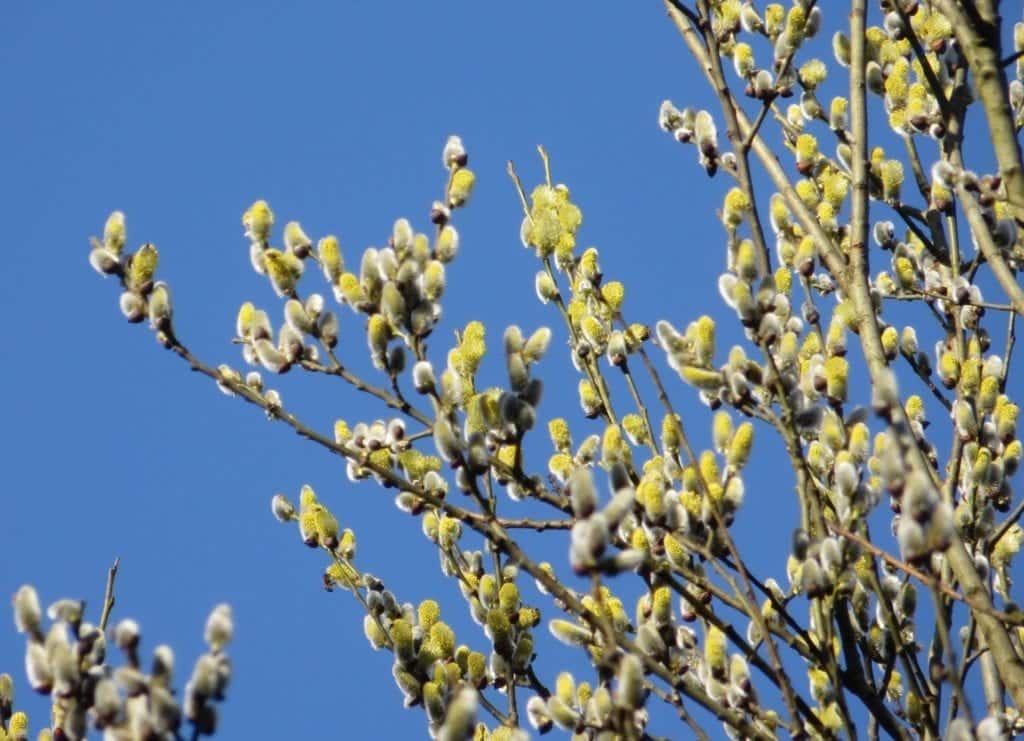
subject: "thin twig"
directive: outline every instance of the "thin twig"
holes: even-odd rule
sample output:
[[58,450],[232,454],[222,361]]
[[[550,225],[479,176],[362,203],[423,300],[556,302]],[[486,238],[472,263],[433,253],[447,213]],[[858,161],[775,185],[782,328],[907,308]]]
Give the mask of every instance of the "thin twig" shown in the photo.
[[509,721],[508,717],[501,711],[481,692],[476,694],[477,695],[483,708],[502,725],[507,725]]
[[657,684],[647,681],[646,686],[651,692],[665,703],[675,708],[680,718],[690,729],[693,734],[693,738],[698,739],[698,741],[709,741],[709,737],[686,710],[681,698],[679,694],[675,692],[668,692],[661,689]]
[[[936,622],[936,632],[944,654],[947,665],[950,670],[955,670],[956,664],[956,656],[952,644],[947,606],[944,602],[938,589],[932,587],[929,591],[933,599],[934,611]],[[957,682],[952,682],[953,695],[963,711],[971,727],[975,726],[967,696],[961,683]]]
[[1000,391],[1005,392],[1007,380],[1008,381],[1010,364],[1015,344],[1015,327],[1016,313],[1011,313],[1008,318],[1007,337],[1003,357],[1003,367],[1001,372],[1000,385]]
[[994,531],[988,540],[988,550],[992,549],[1011,527],[1018,522],[1024,513],[1024,499],[1022,499],[1014,509],[998,527]]
[[996,245],[982,214],[980,206],[975,199],[962,184],[956,184],[956,193],[966,215],[973,235],[1000,286],[1006,294],[1015,313],[1024,316],[1024,290],[1017,281],[1013,271],[1007,263],[1000,248]]
[[895,557],[872,543],[867,539],[830,521],[827,526],[834,532],[857,543],[863,548],[897,569],[913,577],[930,588],[938,588],[944,595],[967,605],[973,610],[991,617],[1005,624],[1020,626],[1024,626],[1024,614],[1018,613],[1009,613],[980,604],[913,566]]
[[906,289],[900,294],[892,294],[881,296],[886,300],[906,301],[925,300],[939,300],[955,306],[969,306],[1003,312],[1014,312],[1013,307],[1008,304],[980,301],[966,300],[962,302],[958,302],[943,294],[933,291],[928,291],[921,289]]
[[1024,57],[1024,50],[1020,50],[1004,58],[1000,62],[1000,66],[1007,67],[1014,63],[1018,60]]
[[528,529],[540,532],[547,530],[558,530],[571,529],[574,523],[572,519],[558,520],[540,520],[528,518],[499,518],[495,519],[498,524],[507,529]]
[[99,624],[99,629],[101,633],[105,631],[110,617],[111,612],[116,602],[114,589],[116,577],[118,572],[120,559],[117,557],[109,568],[107,575],[105,590],[103,607]]

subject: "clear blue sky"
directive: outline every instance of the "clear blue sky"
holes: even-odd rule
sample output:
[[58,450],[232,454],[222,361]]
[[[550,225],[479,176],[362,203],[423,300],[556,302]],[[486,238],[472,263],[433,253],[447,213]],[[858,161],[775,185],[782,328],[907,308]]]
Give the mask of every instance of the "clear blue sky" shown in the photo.
[[[533,147],[541,142],[552,152],[556,178],[569,184],[585,215],[580,244],[599,246],[605,275],[626,283],[628,317],[645,323],[668,317],[681,327],[705,311],[725,315],[714,284],[724,265],[722,229],[713,215],[728,184],[702,175],[693,149],[678,146],[656,126],[660,100],[711,107],[705,86],[659,3],[326,3],[87,4],[39,2],[6,5],[0,30],[0,65],[6,72],[0,122],[3,169],[0,196],[7,231],[4,347],[0,369],[4,398],[0,479],[0,594],[28,581],[38,587],[45,603],[64,596],[86,597],[96,620],[107,566],[121,557],[115,616],[140,620],[146,648],[167,641],[178,651],[180,688],[200,648],[203,622],[212,605],[227,600],[235,609],[234,677],[219,736],[229,738],[416,737],[425,731],[421,710],[402,711],[386,654],[373,654],[362,635],[360,610],[346,595],[320,589],[324,559],[270,517],[269,498],[278,490],[294,498],[307,481],[359,538],[358,565],[384,578],[403,601],[439,596],[461,640],[481,649],[486,641],[465,616],[454,586],[439,580],[434,553],[414,521],[397,513],[388,494],[370,484],[350,485],[339,462],[237,400],[230,400],[156,345],[147,328],[126,325],[117,308],[117,285],[100,280],[87,264],[88,241],[113,208],[127,212],[130,248],[151,240],[161,249],[160,275],[172,285],[179,336],[207,362],[243,364],[230,342],[238,304],[253,299],[279,321],[279,302],[250,266],[239,216],[253,199],[267,198],[282,222],[298,218],[312,235],[339,233],[348,262],[356,264],[364,246],[383,244],[399,215],[425,230],[427,210],[444,185],[439,152],[448,133],[462,134],[479,180],[470,208],[457,216],[463,250],[450,270],[444,322],[432,345],[439,365],[453,329],[476,317],[488,324],[494,355],[484,368],[493,383],[503,382],[499,334],[508,323],[556,328],[552,352],[540,368],[549,385],[540,418],[579,414],[558,314],[534,299],[535,258],[518,241],[521,212],[504,167],[513,158],[529,185],[541,177]],[[764,567],[781,574],[794,509],[789,478],[768,465],[734,528],[772,558]],[[384,411],[358,398],[347,386],[295,372],[272,382],[293,412],[326,430],[334,418],[373,419]],[[689,389],[671,378],[674,397],[698,443],[707,441],[710,420]],[[22,640],[7,623],[0,631],[0,669],[14,673],[23,699]],[[361,322],[343,308],[341,356],[366,369]],[[568,537],[551,537],[550,555],[564,572]],[[36,729],[47,714],[44,700],[27,703]],[[564,651],[542,666],[551,682]],[[528,599],[555,614],[529,587]],[[598,428],[579,423],[577,439]]]

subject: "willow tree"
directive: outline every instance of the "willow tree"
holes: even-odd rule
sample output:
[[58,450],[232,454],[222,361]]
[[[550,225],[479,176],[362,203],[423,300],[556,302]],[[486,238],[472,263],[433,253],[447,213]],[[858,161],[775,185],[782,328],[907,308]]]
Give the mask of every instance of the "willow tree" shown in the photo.
[[[625,286],[602,272],[598,250],[576,248],[583,212],[541,148],[538,185],[524,185],[511,162],[507,170],[523,212],[520,239],[537,259],[536,293],[568,347],[550,352],[576,369],[581,420],[546,416],[537,361],[549,351],[553,330],[506,327],[497,342],[473,316],[441,320],[446,282],[459,280],[457,214],[470,203],[476,178],[461,140],[453,135],[443,149],[444,189],[420,223],[397,219],[384,246],[346,257],[336,236],[308,236],[297,220],[280,223],[270,205],[259,199],[241,217],[254,271],[266,277],[281,306],[241,304],[234,332],[242,362],[215,366],[189,351],[187,329],[176,325],[153,243],[128,252],[124,214],[113,212],[88,256],[93,268],[121,285],[120,306],[128,321],[148,324],[161,345],[224,391],[342,460],[352,481],[394,492],[399,527],[420,531],[437,548],[442,576],[457,583],[463,602],[408,604],[361,564],[342,508],[303,485],[296,501],[273,495],[272,513],[321,554],[324,585],[355,597],[372,647],[393,654],[393,680],[435,738],[519,738],[556,727],[582,738],[644,738],[654,717],[675,736],[798,737],[997,738],[1024,731],[1024,614],[1012,599],[1011,564],[1024,539],[1012,481],[1022,457],[1012,360],[1016,316],[1024,314],[1024,293],[1016,276],[1023,262],[1024,176],[1018,134],[1024,121],[1024,23],[1004,26],[996,0],[883,0],[875,27],[863,0],[819,5],[667,0],[666,13],[718,100],[714,111],[662,103],[658,124],[678,142],[696,150],[698,165],[721,189],[726,271],[716,277],[723,302],[715,316],[639,317],[630,310]],[[29,680],[36,690],[53,693],[55,736],[80,737],[90,723],[119,738],[211,733],[227,673],[221,650],[231,633],[229,608],[217,608],[205,631],[212,651],[199,661],[179,709],[164,672],[141,668],[130,623],[112,633],[127,662],[109,678],[103,649],[105,620],[84,629],[77,603],[56,603],[46,632],[35,591],[25,586],[15,601],[18,628],[27,634]],[[785,449],[798,508],[784,574],[752,564],[730,527],[760,486],[743,478],[756,435],[777,435]],[[381,417],[314,428],[272,388],[271,378],[288,371],[333,376],[380,403]],[[555,650],[554,638],[581,653],[590,669],[545,676],[535,668],[536,654]],[[544,563],[522,542],[524,529],[569,542],[567,559]],[[25,738],[25,717],[13,712],[7,676],[0,706],[6,737]],[[681,420],[672,399],[697,393],[710,410],[707,421]],[[727,350],[716,347],[716,326],[738,321],[746,341]],[[490,378],[479,370],[489,343],[504,355],[507,374]],[[481,630],[459,636],[442,617],[466,609]],[[368,349],[376,375],[362,378],[341,358]],[[923,306],[921,324],[899,326],[896,304]],[[708,450],[692,445],[687,428],[710,429]],[[966,160],[965,133],[972,121],[974,166]],[[547,435],[547,460],[527,454]]]

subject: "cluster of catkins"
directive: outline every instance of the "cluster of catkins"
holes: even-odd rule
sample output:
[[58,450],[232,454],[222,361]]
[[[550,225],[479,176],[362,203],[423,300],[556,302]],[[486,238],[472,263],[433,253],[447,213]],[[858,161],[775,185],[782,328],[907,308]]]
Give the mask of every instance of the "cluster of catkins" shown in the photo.
[[[522,603],[516,580],[520,571],[510,563],[504,566],[499,574],[486,572],[483,552],[459,548],[462,526],[458,519],[429,512],[423,518],[423,532],[440,550],[443,573],[457,578],[474,621],[483,628],[492,645],[489,657],[461,646],[454,650],[455,665],[464,668],[462,678],[481,689],[489,686],[501,691],[509,680],[530,670],[534,655],[534,629],[540,621],[540,610]],[[559,675],[556,692],[548,697],[534,695],[527,701],[526,710],[531,724],[543,733],[557,725],[565,730],[604,729],[595,737],[605,739],[612,738],[618,712],[628,709],[634,714],[637,728],[642,729],[646,723],[644,669],[634,656],[622,657],[618,670],[619,686],[614,692],[603,686],[592,692],[584,682],[576,693],[570,673]],[[629,623],[621,602],[605,587],[601,587],[599,600],[589,593],[580,599],[586,609],[596,614],[607,611],[618,632],[626,630]],[[404,620],[414,625],[413,634],[435,639],[435,632],[446,637],[451,629],[424,626],[437,626],[437,604],[427,600],[414,614],[408,605],[404,609]],[[571,645],[592,647],[596,637],[590,629],[573,622],[556,619],[549,624],[553,635]],[[386,631],[382,631],[376,621],[368,617],[365,621],[367,637],[375,647],[385,646]],[[525,737],[523,730],[502,728],[475,738],[499,739]],[[400,686],[416,689],[417,685],[395,669]],[[429,684],[423,684],[421,690],[425,699],[433,691]],[[539,580],[536,587],[543,593],[548,593]],[[541,568],[551,573],[551,566],[542,563]],[[395,625],[386,617],[383,624]],[[448,643],[454,646],[454,635]]]
[[[501,587],[495,577],[484,572],[482,553],[455,551],[462,527],[459,520],[426,512],[423,528],[439,547],[447,575],[457,576],[474,618],[484,627],[493,647],[490,657],[457,643],[453,629],[441,619],[439,604],[427,599],[418,606],[400,602],[381,580],[352,566],[356,551],[355,535],[350,529],[341,530],[337,520],[317,498],[311,487],[303,486],[298,510],[280,493],[272,499],[273,514],[282,522],[296,521],[304,544],[325,549],[334,557],[324,574],[324,585],[329,591],[338,588],[358,595],[365,607],[364,632],[373,649],[391,650],[395,658],[392,673],[407,707],[422,706],[426,713],[431,737],[439,739],[464,739],[470,734],[496,741],[514,741],[524,738],[522,731],[504,727],[490,731],[476,721],[478,691],[490,686],[501,689],[515,672],[522,673],[533,659],[532,629],[539,621],[539,611],[521,604],[515,581],[517,570],[510,565],[503,571]],[[374,426],[359,425],[341,435],[345,444],[379,452],[389,450],[385,433]],[[409,464],[410,477],[430,488],[430,476],[439,477],[432,465],[425,469]],[[404,446],[402,454],[416,451]]]
[[[125,253],[126,237],[125,215],[117,210],[107,218],[102,241],[92,238],[89,260],[94,269],[104,276],[116,275],[120,278],[123,290],[119,300],[121,311],[130,323],[138,323],[148,318],[153,329],[164,335],[170,332],[172,314],[170,294],[167,283],[153,280],[160,256],[157,248],[149,243],[143,245],[134,253]],[[166,341],[162,335],[160,341]]]
[[545,733],[554,726],[566,731],[583,734],[588,730],[600,729],[586,737],[600,741],[611,741],[622,736],[613,727],[612,719],[622,713],[634,726],[637,733],[641,733],[647,722],[647,714],[643,707],[648,693],[644,683],[644,668],[640,659],[633,654],[625,654],[620,657],[615,675],[616,685],[613,690],[603,684],[593,689],[588,682],[577,683],[571,673],[563,672],[558,675],[554,692],[546,699],[536,695],[527,700],[526,709],[529,720],[541,733]]
[[[703,452],[695,466],[680,467],[677,461],[680,443],[678,421],[666,416],[661,441],[666,456],[653,455],[640,468],[634,481],[632,452],[619,425],[608,425],[603,436],[590,436],[574,453],[567,423],[557,418],[548,426],[556,452],[549,461],[550,474],[565,486],[576,521],[570,535],[570,562],[577,573],[641,570],[650,581],[650,591],[638,601],[636,627],[632,625],[621,601],[604,586],[597,597],[589,594],[580,598],[585,608],[619,634],[635,633],[638,650],[678,675],[695,669],[688,677],[710,694],[736,707],[757,707],[745,660],[739,655],[720,668],[725,640],[712,627],[707,642],[710,658],[701,655],[696,634],[678,621],[695,621],[711,595],[696,584],[688,584],[678,613],[674,613],[672,590],[658,574],[643,569],[663,558],[672,571],[697,576],[704,574],[692,544],[720,551],[725,547],[717,529],[719,523],[727,527],[742,504],[744,487],[740,472],[748,461],[754,437],[750,422],[735,427],[725,411],[717,413],[714,427],[715,449]],[[551,698],[531,700],[528,709],[532,722],[541,729],[555,724],[564,729],[603,728],[613,714],[621,719],[623,710],[640,731],[645,726],[643,668],[636,656],[622,656],[616,666],[617,688],[581,686],[574,690],[570,674],[559,677],[558,691]],[[553,635],[565,644],[588,648],[596,659],[608,659],[605,638],[593,622],[554,619],[548,624]],[[590,470],[599,461],[608,474],[612,497],[602,505]],[[642,421],[623,418],[624,435],[634,444],[650,444]],[[723,648],[719,653],[716,635]]]
[[[183,722],[191,722],[195,735],[212,735],[217,727],[217,703],[224,699],[231,673],[230,661],[224,651],[234,632],[230,606],[223,604],[216,606],[207,620],[204,637],[209,650],[198,658],[181,700],[176,696],[171,684],[175,657],[169,645],[155,647],[149,672],[143,670],[139,650],[141,635],[138,623],[130,619],[120,620],[109,636],[124,658],[124,665],[115,668],[107,659],[107,637],[98,626],[84,620],[84,602],[61,598],[45,611],[52,624],[46,629],[36,589],[26,584],[13,597],[16,630],[27,635],[25,665],[29,683],[34,691],[52,696],[51,727],[39,733],[38,739],[85,739],[90,727],[103,731],[106,739],[177,739]],[[23,713],[6,713],[13,702],[9,675],[0,676],[0,717],[10,721],[3,739],[26,740],[28,721]]]
[[450,174],[445,201],[434,202],[430,216],[438,231],[432,244],[428,235],[415,232],[406,218],[396,220],[388,246],[381,248],[369,247],[363,252],[358,273],[347,271],[338,238],[330,234],[318,240],[315,246],[297,221],[288,222],[283,230],[284,249],[269,246],[275,217],[266,201],[256,201],[241,218],[251,244],[250,253],[254,270],[267,276],[277,295],[287,298],[284,322],[276,343],[272,342],[272,329],[266,314],[255,310],[251,304],[244,304],[239,316],[238,333],[245,346],[245,360],[277,373],[284,372],[296,361],[318,359],[315,347],[302,345],[305,337],[310,335],[331,350],[338,341],[339,321],[332,311],[323,312],[324,299],[316,293],[302,302],[295,291],[309,259],[318,264],[337,301],[368,316],[367,337],[375,366],[397,376],[405,367],[405,352],[401,345],[388,345],[397,338],[410,348],[433,330],[441,315],[440,299],[446,286],[445,267],[458,254],[458,234],[449,221],[452,209],[466,204],[475,183],[474,173],[465,166],[469,159],[459,138],[452,136],[444,148],[443,161]]
[[584,374],[578,385],[580,404],[586,418],[596,418],[605,411],[604,382],[596,364],[602,353],[611,366],[626,370],[629,355],[637,351],[651,333],[645,325],[624,323],[620,314],[625,298],[625,289],[620,281],[606,281],[600,265],[599,252],[596,247],[589,247],[575,256],[576,236],[584,215],[572,199],[567,185],[540,184],[532,190],[521,227],[521,238],[524,246],[533,249],[545,266],[535,277],[535,288],[538,299],[545,304],[553,302],[563,307],[563,297],[558,287],[552,267],[563,273],[569,281],[571,293],[564,308],[570,331],[571,347],[570,357],[576,370]]
[[[509,382],[508,390],[495,387],[476,392],[475,375],[486,349],[484,326],[475,320],[467,325],[458,345],[449,352],[447,365],[438,382],[430,361],[422,360],[413,367],[413,383],[419,393],[429,396],[438,414],[433,429],[434,442],[440,458],[455,469],[455,482],[461,491],[473,491],[478,477],[494,466],[499,483],[505,486],[510,496],[517,500],[526,495],[522,482],[512,480],[511,474],[516,469],[520,440],[536,423],[536,408],[541,399],[543,388],[541,380],[531,376],[530,367],[543,357],[549,345],[551,333],[547,328],[539,328],[527,339],[516,325],[509,327],[504,334],[504,345]],[[459,424],[457,410],[464,411],[464,420]]]
[[[693,622],[697,616],[693,608],[709,601],[711,595],[690,589],[681,601],[678,614],[673,608],[673,589],[654,578],[650,591],[637,600],[636,627],[631,624],[621,602],[604,586],[596,597],[590,594],[583,598],[584,607],[618,634],[635,633],[636,653],[607,652],[600,628],[562,619],[551,620],[550,627],[553,636],[567,645],[588,648],[597,663],[615,663],[614,687],[603,683],[595,689],[585,682],[576,685],[571,674],[564,672],[558,676],[555,693],[547,699],[533,698],[526,705],[531,722],[543,731],[555,724],[562,729],[579,732],[582,728],[603,729],[598,738],[616,738],[611,729],[624,717],[641,733],[649,720],[644,706],[647,696],[645,658],[656,663],[723,706],[748,712],[757,728],[767,733],[773,732],[778,720],[774,711],[760,707],[747,660],[741,652],[729,655],[726,635],[714,619],[706,623],[703,647],[697,632],[679,620]],[[784,599],[780,590],[773,586],[780,602]]]

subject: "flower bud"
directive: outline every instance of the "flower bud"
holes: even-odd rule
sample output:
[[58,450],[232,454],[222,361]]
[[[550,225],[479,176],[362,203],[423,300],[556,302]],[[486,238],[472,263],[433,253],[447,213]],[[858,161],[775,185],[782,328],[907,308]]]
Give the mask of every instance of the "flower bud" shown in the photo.
[[959,361],[954,351],[950,350],[945,350],[939,354],[936,370],[940,380],[945,387],[951,389],[955,387],[959,381],[961,369]]
[[324,300],[321,294],[317,293],[311,293],[308,297],[304,305],[305,311],[312,320],[316,322],[322,314],[324,306]]
[[722,219],[725,226],[729,229],[734,229],[740,225],[747,214],[751,209],[752,204],[745,191],[738,187],[734,187],[727,192],[724,200],[722,212]]
[[614,366],[621,367],[625,365],[627,361],[629,350],[626,336],[619,330],[613,330],[609,336],[606,351],[606,356],[609,363]]
[[953,415],[958,435],[964,440],[971,440],[977,438],[979,431],[978,421],[971,404],[967,399],[958,399],[953,402]]
[[261,365],[268,370],[274,373],[283,373],[287,371],[290,366],[290,360],[268,340],[264,339],[260,339],[253,343],[253,348]]
[[382,313],[372,314],[367,324],[367,340],[372,355],[372,359],[375,367],[383,369],[386,365],[386,357],[387,345],[392,336],[392,330],[389,321]]
[[268,417],[272,419],[274,413],[281,410],[283,403],[279,393],[275,390],[271,389],[266,392],[264,396]]
[[89,258],[90,265],[101,275],[105,277],[109,275],[117,274],[121,272],[121,265],[117,254],[101,246],[96,246],[90,251]]
[[116,682],[109,678],[103,678],[98,681],[93,691],[93,701],[92,708],[97,717],[97,726],[102,728],[113,722],[122,710],[122,703]]
[[272,499],[270,499],[270,509],[274,517],[279,522],[290,522],[295,519],[295,508],[284,494],[274,494]]
[[126,652],[134,651],[138,645],[141,637],[140,628],[137,622],[132,619],[126,618],[118,622],[114,629],[114,642],[117,647]]
[[48,694],[52,689],[54,682],[54,675],[43,644],[35,641],[28,641],[26,645],[25,668],[28,681],[33,690],[41,694]]
[[115,256],[120,255],[126,242],[125,214],[120,211],[114,211],[109,216],[105,224],[103,238],[103,247]]
[[381,627],[377,619],[368,613],[364,618],[364,633],[373,649],[378,650],[388,645],[388,636]]
[[121,294],[119,301],[122,313],[130,323],[137,323],[142,321],[148,314],[146,302],[140,295],[132,291],[126,291]]
[[514,646],[512,642],[512,629],[507,613],[500,608],[492,608],[487,612],[485,631],[488,637],[492,641],[495,652],[505,658],[510,658],[514,650]]
[[461,459],[461,447],[459,441],[451,424],[445,417],[439,417],[434,426],[434,439],[436,448],[440,456],[449,464],[454,463]]
[[166,686],[170,684],[171,677],[174,667],[174,653],[170,646],[162,644],[154,649],[153,655],[152,676],[153,680],[157,685]]
[[705,157],[711,158],[717,155],[717,130],[713,118],[710,113],[705,110],[700,110],[695,114],[693,129],[693,134],[698,148]]
[[749,459],[753,441],[753,425],[749,422],[745,422],[738,427],[729,444],[726,456],[726,460],[728,465],[736,471],[744,467]]
[[551,336],[551,330],[546,327],[541,327],[532,334],[523,347],[522,352],[524,359],[528,364],[537,362],[545,355],[550,344]]
[[437,238],[434,250],[436,259],[442,263],[448,263],[452,261],[458,253],[459,243],[459,235],[455,228],[447,223],[440,231]]
[[555,300],[560,296],[557,286],[553,278],[545,271],[538,271],[535,280],[535,289],[538,297],[542,304],[546,304],[550,301]]
[[838,404],[845,402],[847,395],[848,362],[842,357],[834,356],[827,359],[824,364],[824,373],[826,381],[826,395],[831,403]]
[[159,257],[157,249],[152,243],[146,243],[129,259],[125,283],[128,289],[144,294],[148,293],[158,262]]
[[574,514],[579,518],[584,519],[590,516],[596,509],[598,498],[592,475],[589,469],[584,467],[579,467],[573,471],[569,484],[570,499]]
[[620,660],[617,675],[617,686],[614,693],[615,706],[628,711],[635,711],[642,707],[646,697],[646,692],[643,679],[643,666],[640,659],[633,654],[624,654]]
[[442,160],[443,164],[446,169],[452,169],[456,167],[465,167],[468,162],[468,155],[460,136],[452,135],[448,137],[443,149],[442,156]]
[[267,249],[263,254],[263,266],[275,292],[279,297],[283,297],[292,295],[301,272],[301,261],[291,253],[285,253],[275,249]]
[[547,701],[547,710],[550,717],[559,728],[568,731],[574,731],[579,723],[580,717],[578,712],[561,698],[557,696],[550,696]]
[[301,259],[308,255],[312,247],[312,242],[301,226],[297,221],[290,221],[285,225],[283,237],[286,249]]
[[526,711],[527,717],[531,725],[542,735],[547,733],[553,727],[553,720],[546,703],[539,695],[533,695],[528,700],[526,706]]
[[[620,482],[611,476],[614,493],[602,513],[610,528],[617,528],[626,515],[631,512],[636,501],[636,490],[630,485],[614,487]],[[612,475],[617,470],[622,470],[626,467],[617,463],[612,469]],[[628,476],[625,481],[628,484]]]
[[590,645],[593,641],[593,636],[590,630],[573,622],[561,619],[554,619],[549,622],[549,629],[552,635],[561,642],[569,646],[580,647]]
[[463,206],[468,200],[473,190],[475,182],[475,173],[467,168],[461,168],[455,172],[451,178],[450,185],[448,192],[448,203],[453,208]]
[[[152,726],[152,731],[159,736],[174,736],[180,727],[182,712],[175,698],[167,688],[159,686],[151,686],[148,693],[150,715]],[[215,714],[213,720],[205,719],[203,723],[215,725]]]
[[586,379],[581,379],[578,386],[578,390],[581,407],[585,416],[592,419],[598,416],[601,412],[603,408],[603,403],[590,381]]
[[436,683],[432,681],[428,681],[423,684],[422,689],[422,694],[423,704],[430,722],[434,724],[439,724],[443,722],[445,716],[446,706],[440,689]]
[[221,650],[231,641],[233,634],[233,619],[230,605],[222,603],[216,606],[210,614],[205,625],[204,639],[211,649],[216,651]]
[[456,544],[461,534],[461,525],[458,519],[445,516],[438,522],[438,545],[442,548],[446,550]]
[[31,585],[24,585],[16,591],[13,599],[14,611],[14,620],[16,628],[19,633],[28,633],[32,636],[41,636],[41,627],[42,611],[37,592]]
[[476,719],[478,700],[477,691],[470,687],[463,687],[455,695],[449,704],[444,722],[438,731],[436,737],[438,741],[461,741],[471,736]]
[[380,304],[381,312],[393,328],[400,328],[405,325],[406,319],[407,308],[405,300],[397,286],[394,282],[388,281],[382,284]]
[[149,297],[148,314],[151,328],[165,332],[169,329],[172,315],[170,295],[167,284],[158,280],[154,285]]
[[799,575],[799,584],[800,590],[810,598],[815,598],[823,596],[829,590],[829,584],[828,579],[817,560],[813,558],[809,558],[801,564]]
[[911,517],[904,516],[899,518],[897,529],[897,538],[902,559],[911,563],[919,562],[928,555],[928,551],[924,529],[921,525]]
[[429,301],[436,301],[441,297],[445,290],[446,284],[444,264],[438,260],[433,260],[428,262],[422,273],[421,282],[423,294],[424,298]]
[[274,214],[265,200],[256,200],[242,216],[242,223],[245,228],[245,234],[253,243],[264,243],[269,240],[270,232],[274,222]]

